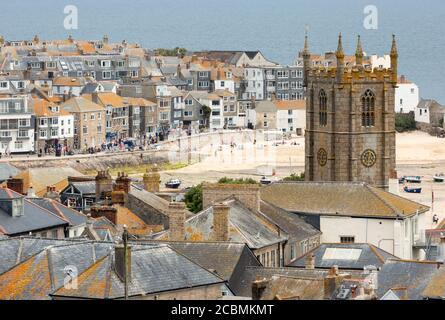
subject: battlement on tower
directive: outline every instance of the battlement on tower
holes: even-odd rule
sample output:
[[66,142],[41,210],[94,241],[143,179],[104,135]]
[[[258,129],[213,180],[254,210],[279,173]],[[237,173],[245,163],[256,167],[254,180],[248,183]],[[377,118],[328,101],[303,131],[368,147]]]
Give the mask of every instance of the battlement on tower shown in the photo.
[[[371,67],[359,66],[351,66],[353,67],[343,68],[343,83],[359,82],[364,81],[364,82],[381,81],[392,82],[393,69],[389,68],[374,68],[373,71]],[[317,81],[331,79],[335,82],[337,75],[337,67],[325,67],[319,66],[317,67],[313,67],[308,70],[308,74],[309,82],[313,81]]]

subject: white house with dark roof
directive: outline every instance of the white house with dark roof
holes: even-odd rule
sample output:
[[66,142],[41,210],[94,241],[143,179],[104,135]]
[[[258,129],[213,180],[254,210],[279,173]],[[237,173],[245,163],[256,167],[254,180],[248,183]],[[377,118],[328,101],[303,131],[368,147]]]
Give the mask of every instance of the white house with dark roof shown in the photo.
[[45,237],[58,238],[65,238],[65,228],[69,226],[69,220],[56,214],[45,208],[40,206],[24,196],[9,189],[5,188],[0,188],[0,234],[11,236],[27,235],[31,234]]
[[423,205],[360,182],[280,182],[261,189],[261,199],[265,201],[297,215],[322,232],[321,243],[369,243],[395,256],[406,259],[423,258],[425,251],[423,238],[427,224],[425,213],[429,212],[429,207]]

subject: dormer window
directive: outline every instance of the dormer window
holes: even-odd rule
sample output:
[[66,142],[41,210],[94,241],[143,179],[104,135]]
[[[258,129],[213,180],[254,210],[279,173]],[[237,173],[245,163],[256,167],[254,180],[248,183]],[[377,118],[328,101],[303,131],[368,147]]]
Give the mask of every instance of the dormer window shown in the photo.
[[108,68],[111,67],[111,61],[109,60],[101,60],[100,65],[102,66],[100,67],[104,67]]
[[31,62],[30,65],[31,68],[37,69],[41,68],[41,66],[40,62]]
[[52,61],[48,62],[47,61],[46,66],[47,68],[52,69],[56,68],[56,62]]
[[52,112],[58,113],[60,110],[59,106],[51,106],[50,109]]

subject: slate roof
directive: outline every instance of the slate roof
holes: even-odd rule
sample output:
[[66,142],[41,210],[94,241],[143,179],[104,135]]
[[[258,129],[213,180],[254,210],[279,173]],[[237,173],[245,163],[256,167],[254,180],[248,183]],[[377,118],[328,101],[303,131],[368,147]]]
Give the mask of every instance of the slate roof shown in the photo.
[[69,244],[52,246],[47,247],[41,251],[31,256],[13,268],[0,275],[0,299],[25,300],[34,300],[49,299],[49,295],[54,289],[64,285],[64,280],[67,275],[66,267],[75,267],[80,274],[88,269],[94,263],[105,256],[112,248],[112,243],[74,242]]
[[264,201],[260,201],[260,211],[277,225],[285,232],[289,235],[289,238],[294,239],[298,241],[310,238],[314,236],[321,235],[320,231],[296,215],[273,205]]
[[[96,189],[96,185],[95,181],[81,181],[77,182],[70,182],[70,186],[71,185],[75,188],[83,195],[95,195]],[[65,187],[65,189],[61,191],[63,192],[67,189]]]
[[70,226],[76,226],[81,225],[86,223],[88,219],[86,215],[75,210],[65,206],[59,202],[54,200],[43,198],[30,198],[29,200],[43,208],[53,213],[66,220],[70,222]]
[[444,300],[445,298],[445,267],[441,266],[434,275],[425,289],[422,293],[422,297],[429,299],[440,299]]
[[252,284],[255,280],[264,278],[269,279],[275,276],[279,276],[292,277],[301,279],[314,280],[322,280],[328,273],[328,271],[315,269],[311,270],[304,269],[288,268],[277,268],[255,267],[247,267],[242,274],[237,284],[233,289],[239,296],[250,297],[252,296]]
[[387,218],[401,218],[415,215],[417,212],[422,213],[428,211],[429,207],[404,198],[360,182],[278,182],[266,187],[261,188],[261,198],[266,201],[274,205],[291,212],[321,215],[345,216],[360,217]]
[[[194,287],[224,283],[224,280],[196,264],[184,256],[179,254],[175,251],[166,245],[150,246],[139,247],[132,248],[131,265],[131,281],[129,284],[129,297],[158,293],[166,291],[184,289],[189,289]],[[84,272],[79,275],[78,282],[78,289],[66,289],[62,287],[55,291],[52,296],[79,298],[102,299],[119,299],[124,297],[124,285],[115,272],[113,267],[115,254],[111,253],[92,265]]]
[[[23,202],[24,204],[24,214],[18,217],[14,217],[9,213],[0,208],[0,228],[4,234],[11,235],[15,235],[26,234],[30,232],[58,227],[63,227],[69,224],[68,220],[61,217],[25,198]],[[24,198],[23,196],[9,189],[2,188],[0,191],[0,199]]]
[[422,294],[439,269],[440,263],[436,262],[432,262],[397,260],[389,260],[383,265],[381,270],[378,273],[378,283],[377,294],[380,299],[387,291],[391,289],[406,288],[407,296],[407,300],[418,300],[422,299]]
[[167,244],[176,251],[208,270],[213,272],[228,282],[230,288],[235,287],[239,278],[244,271],[245,267],[250,266],[259,266],[261,265],[252,252],[244,243],[220,242],[181,242],[155,241],[151,243],[162,243]]
[[24,261],[34,255],[40,252],[49,246],[68,244],[74,242],[81,241],[76,239],[52,239],[38,238],[25,236],[23,237],[5,238],[0,240],[0,274],[1,274],[18,264]]
[[[246,208],[242,203],[236,200],[230,200],[225,203],[230,207],[229,220],[229,242],[246,243],[250,248],[255,249],[261,248],[282,242],[286,239],[266,226],[266,221]],[[213,207],[211,206],[187,220],[185,225],[186,233],[186,239],[198,241],[213,239]]]
[[324,243],[289,264],[288,267],[293,267],[304,268],[306,259],[308,256],[313,254],[315,257],[315,268],[329,269],[337,265],[341,269],[355,269],[362,270],[368,266],[373,266],[380,268],[388,259],[398,259],[385,251],[370,244],[328,244]]
[[98,89],[100,86],[100,84],[99,83],[95,83],[89,82],[91,83],[87,83],[82,89],[81,94],[90,94],[98,91]]

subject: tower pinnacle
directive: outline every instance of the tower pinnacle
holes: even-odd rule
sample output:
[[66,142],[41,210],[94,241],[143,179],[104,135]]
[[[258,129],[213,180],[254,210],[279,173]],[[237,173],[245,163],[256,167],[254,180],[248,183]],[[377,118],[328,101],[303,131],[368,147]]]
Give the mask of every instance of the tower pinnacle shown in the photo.
[[344,57],[344,52],[342,42],[342,35],[340,32],[338,40],[338,45],[336,53],[337,58],[339,59],[343,59]]
[[358,66],[362,66],[363,64],[363,60],[364,54],[361,42],[361,38],[359,34],[358,36],[356,52],[355,57],[356,55],[356,65]]

